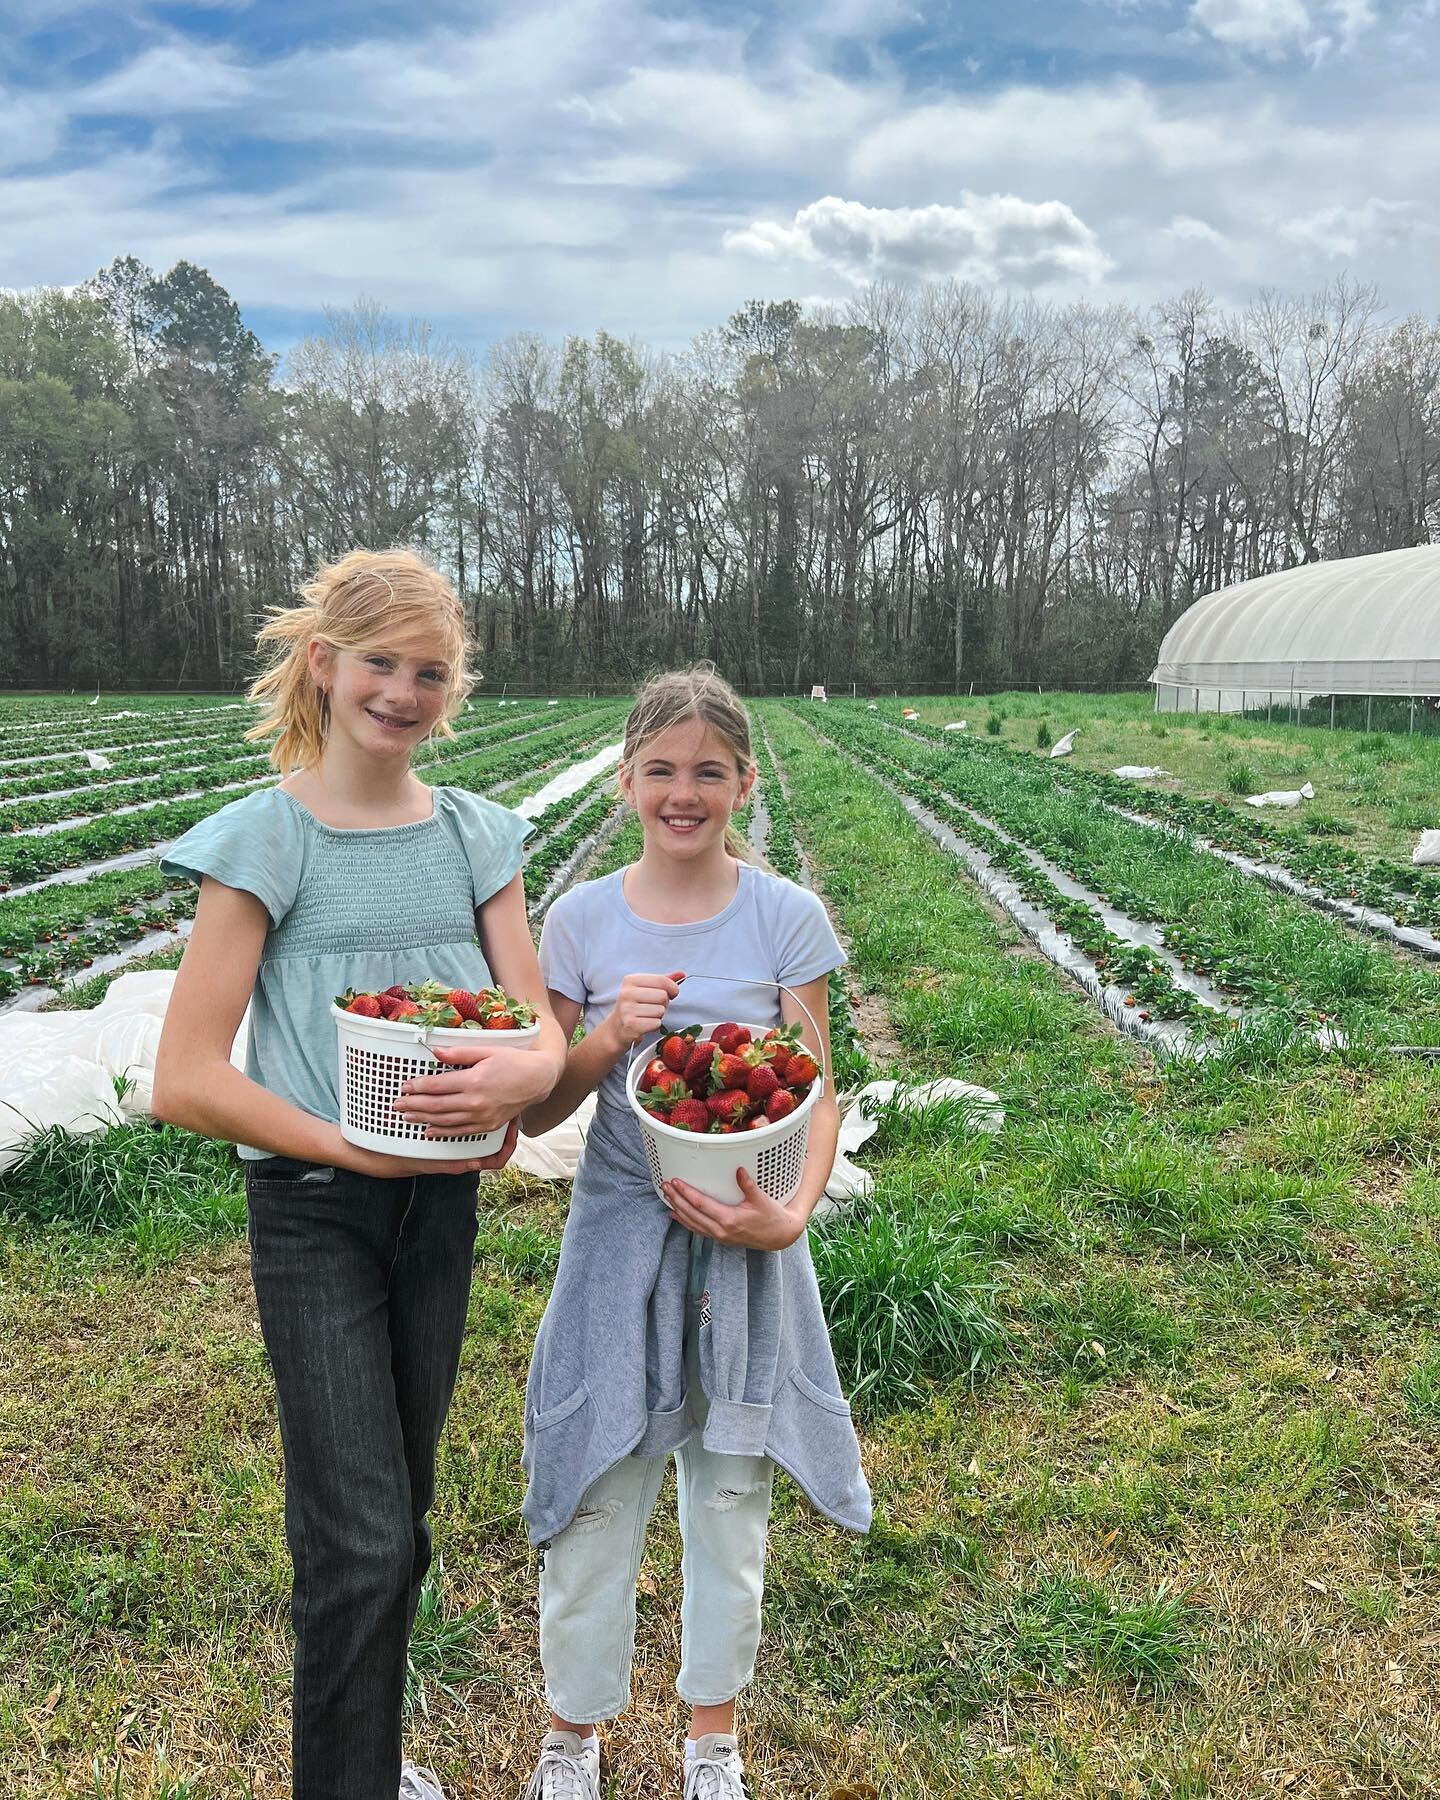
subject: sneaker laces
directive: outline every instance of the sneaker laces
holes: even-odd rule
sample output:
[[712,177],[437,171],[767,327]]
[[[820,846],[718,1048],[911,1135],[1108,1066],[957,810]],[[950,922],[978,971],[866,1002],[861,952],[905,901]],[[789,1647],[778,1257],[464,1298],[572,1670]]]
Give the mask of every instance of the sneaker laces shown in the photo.
[[524,1792],[522,1800],[595,1800],[595,1787],[589,1776],[584,1756],[553,1747],[543,1748],[536,1768]]
[[725,1748],[717,1755],[697,1756],[687,1762],[684,1800],[748,1800],[738,1752],[732,1748]]

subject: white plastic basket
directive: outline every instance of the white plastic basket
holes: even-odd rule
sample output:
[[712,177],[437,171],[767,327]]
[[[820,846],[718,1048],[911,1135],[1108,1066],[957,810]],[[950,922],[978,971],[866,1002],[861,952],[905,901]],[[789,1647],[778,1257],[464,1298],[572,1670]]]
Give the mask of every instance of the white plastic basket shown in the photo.
[[539,1036],[540,1024],[504,1032],[482,1032],[387,1021],[354,1014],[332,1003],[338,1038],[338,1088],[341,1105],[340,1131],[347,1142],[387,1154],[446,1161],[493,1155],[503,1146],[504,1125],[484,1134],[427,1136],[424,1122],[404,1118],[392,1109],[404,1082],[414,1077],[430,1075],[444,1067],[429,1046],[473,1045],[478,1040],[507,1048],[531,1048]]
[[[735,1180],[741,1168],[747,1170],[760,1188],[779,1204],[787,1204],[801,1183],[808,1144],[810,1116],[824,1089],[828,1071],[821,1069],[807,1095],[793,1113],[762,1128],[727,1134],[692,1133],[677,1129],[653,1117],[637,1099],[639,1081],[647,1064],[658,1051],[658,1041],[633,1059],[627,1075],[626,1091],[630,1106],[640,1122],[649,1172],[658,1191],[665,1180],[683,1179],[721,1203],[737,1204],[744,1198]],[[814,1033],[810,1046],[819,1058],[821,1039],[812,1014],[794,994]],[[725,1020],[743,1025],[755,1040],[763,1037],[772,1026]],[[699,1039],[709,1037],[721,1020],[699,1027]],[[781,984],[771,983],[783,992],[793,992]],[[737,981],[736,985],[764,985]]]

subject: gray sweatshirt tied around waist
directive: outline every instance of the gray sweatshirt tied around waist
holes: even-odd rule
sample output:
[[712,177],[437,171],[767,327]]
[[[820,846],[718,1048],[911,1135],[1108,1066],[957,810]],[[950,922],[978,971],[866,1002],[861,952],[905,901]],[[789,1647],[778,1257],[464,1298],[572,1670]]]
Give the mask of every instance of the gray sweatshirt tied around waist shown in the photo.
[[[691,1233],[672,1218],[651,1183],[636,1121],[600,1104],[577,1173],[556,1281],[537,1338],[526,1393],[524,1467],[530,1480],[523,1508],[531,1543],[547,1543],[570,1524],[589,1485],[626,1455],[658,1456],[676,1450],[695,1430],[687,1406],[683,1350]],[[712,1452],[769,1457],[795,1480],[820,1512],[858,1533],[869,1529],[872,1507],[849,1407],[840,1390],[806,1236],[780,1253],[715,1244],[710,1258],[708,1322],[699,1327],[699,1367],[709,1409],[702,1442]]]

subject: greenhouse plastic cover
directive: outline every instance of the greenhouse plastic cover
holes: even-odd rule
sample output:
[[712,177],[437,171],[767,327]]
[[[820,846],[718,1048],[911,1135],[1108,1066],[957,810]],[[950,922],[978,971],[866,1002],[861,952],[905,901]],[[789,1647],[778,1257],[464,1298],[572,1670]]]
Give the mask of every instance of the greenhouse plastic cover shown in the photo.
[[1261,698],[1268,694],[1440,695],[1440,546],[1422,546],[1309,564],[1231,585],[1197,601],[1176,621],[1162,642],[1150,681],[1155,686],[1234,690]]

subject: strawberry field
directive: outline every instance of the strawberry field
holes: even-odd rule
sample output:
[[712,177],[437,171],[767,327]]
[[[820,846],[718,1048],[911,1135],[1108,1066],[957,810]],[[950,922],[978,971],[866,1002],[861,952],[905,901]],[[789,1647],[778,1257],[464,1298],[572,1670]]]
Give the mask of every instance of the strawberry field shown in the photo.
[[[772,1532],[766,1639],[744,1726],[756,1792],[769,1796],[1422,1796],[1440,1788],[1440,1346],[1440,1077],[1440,965],[1426,949],[1440,891],[1407,857],[1428,806],[1431,744],[1251,721],[1155,721],[1132,697],[1008,696],[960,701],[753,704],[761,782],[746,823],[772,866],[820,891],[852,956],[831,997],[839,1084],[955,1076],[1001,1095],[1004,1129],[983,1134],[960,1102],[887,1114],[861,1155],[875,1190],[812,1227],[812,1250],[877,1501],[876,1530],[863,1542],[815,1521],[782,1483]],[[17,1795],[186,1799],[286,1793],[286,1594],[277,1431],[246,1273],[242,1200],[229,1151],[142,1121],[84,1141],[47,1133],[0,1183],[0,1761]],[[176,960],[191,903],[154,869],[160,844],[265,772],[227,702],[60,700],[0,701],[0,1005],[93,1004],[114,969]],[[565,1187],[507,1175],[485,1189],[467,1356],[442,1454],[436,1526],[444,1566],[427,1591],[412,1654],[412,1749],[460,1797],[518,1794],[543,1717],[534,1664],[534,1570],[518,1520],[521,1383],[564,1223]],[[623,701],[476,702],[432,774],[517,803],[618,737]],[[609,1734],[611,1793],[633,1793],[673,1738],[679,1540],[658,1529],[642,1578],[636,1708]],[[525,874],[534,921],[566,884],[634,856],[636,833],[601,773],[540,814]],[[1293,818],[1247,810],[1240,792],[1307,779],[1318,796]],[[1079,725],[1076,755],[1055,762],[1044,743]],[[1144,783],[1113,776],[1120,763],[1167,765]]]

